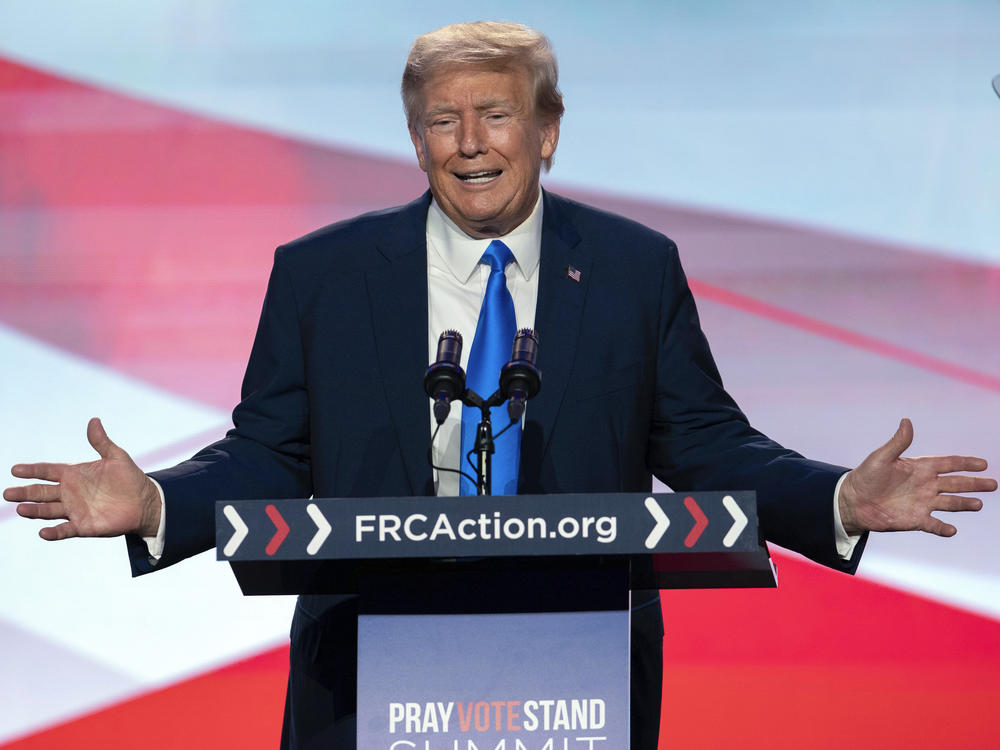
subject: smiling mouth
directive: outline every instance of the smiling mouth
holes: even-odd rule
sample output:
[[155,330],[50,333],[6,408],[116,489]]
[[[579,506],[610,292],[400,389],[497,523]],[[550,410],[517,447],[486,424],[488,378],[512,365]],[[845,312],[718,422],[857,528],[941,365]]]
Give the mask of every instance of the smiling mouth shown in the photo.
[[487,183],[497,178],[502,174],[502,170],[486,170],[462,174],[456,174],[456,177],[467,184],[480,184]]

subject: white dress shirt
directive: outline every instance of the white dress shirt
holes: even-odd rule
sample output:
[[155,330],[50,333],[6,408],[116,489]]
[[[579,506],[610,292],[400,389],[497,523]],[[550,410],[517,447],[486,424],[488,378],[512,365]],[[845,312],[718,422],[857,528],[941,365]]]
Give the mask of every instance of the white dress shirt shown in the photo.
[[[426,224],[428,296],[428,362],[435,362],[439,335],[447,329],[459,330],[463,340],[461,367],[466,368],[491,267],[480,260],[492,239],[476,239],[468,236],[432,201]],[[517,329],[533,328],[537,300],[543,209],[540,195],[530,216],[511,232],[499,238],[512,252],[514,259],[505,269],[507,287],[513,299]],[[462,404],[455,402],[433,445],[434,465],[455,469],[460,465]],[[434,470],[435,493],[439,496],[457,496],[459,492],[459,475],[451,471]],[[436,425],[431,408],[430,427],[432,434]],[[466,473],[473,473],[467,462],[461,462]],[[484,399],[492,394],[482,393]]]

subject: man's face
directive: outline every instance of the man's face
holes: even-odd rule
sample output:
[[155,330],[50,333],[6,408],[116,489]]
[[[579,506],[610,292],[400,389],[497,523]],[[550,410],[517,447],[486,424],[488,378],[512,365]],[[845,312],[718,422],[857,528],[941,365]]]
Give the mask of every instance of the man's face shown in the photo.
[[451,68],[430,78],[423,89],[424,119],[410,132],[420,166],[427,173],[432,193],[446,215],[470,236],[484,238],[505,235],[530,216],[538,196],[541,161],[553,155],[558,141],[559,120],[547,123],[536,122],[528,77],[524,71],[493,71],[480,68]]

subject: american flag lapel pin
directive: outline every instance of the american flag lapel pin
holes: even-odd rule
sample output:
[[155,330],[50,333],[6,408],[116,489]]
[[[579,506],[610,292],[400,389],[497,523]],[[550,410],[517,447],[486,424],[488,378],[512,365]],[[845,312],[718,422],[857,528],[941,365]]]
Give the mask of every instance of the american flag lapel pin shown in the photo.
[[573,266],[569,265],[567,271],[567,277],[578,283],[581,281],[581,271]]

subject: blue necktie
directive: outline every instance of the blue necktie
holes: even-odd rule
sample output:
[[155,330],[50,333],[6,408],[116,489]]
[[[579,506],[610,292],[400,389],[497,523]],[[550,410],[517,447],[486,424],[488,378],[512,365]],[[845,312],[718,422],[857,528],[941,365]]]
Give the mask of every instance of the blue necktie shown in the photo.
[[[468,362],[466,385],[485,400],[498,388],[500,370],[509,360],[516,328],[516,321],[512,297],[506,285],[504,269],[514,258],[509,248],[499,240],[493,240],[480,260],[489,264],[491,269]],[[492,460],[491,492],[495,495],[516,495],[520,453],[521,427],[519,422],[497,439]],[[477,426],[482,417],[479,407],[463,406],[461,445],[461,458],[462,470],[473,474],[465,457],[474,446]],[[510,423],[504,404],[490,409],[494,436]],[[477,495],[475,485],[463,476],[461,480],[460,495]]]

